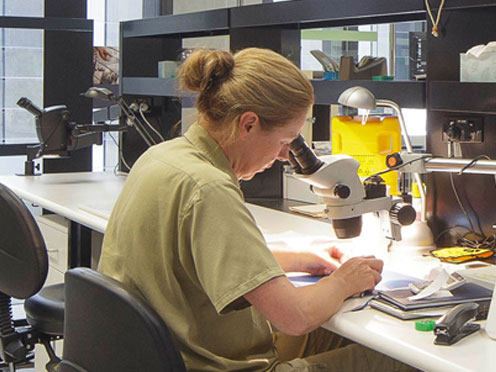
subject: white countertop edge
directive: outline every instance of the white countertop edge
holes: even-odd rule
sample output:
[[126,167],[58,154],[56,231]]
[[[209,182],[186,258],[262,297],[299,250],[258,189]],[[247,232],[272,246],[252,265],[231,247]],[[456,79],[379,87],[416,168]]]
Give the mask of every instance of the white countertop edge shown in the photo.
[[108,220],[82,210],[75,211],[70,208],[67,208],[62,205],[41,197],[35,194],[14,186],[9,186],[21,199],[25,199],[31,203],[37,204],[43,208],[52,212],[60,215],[70,220],[88,227],[101,233],[104,233],[108,224]]
[[[377,313],[373,316],[385,317],[389,318],[389,315],[379,313],[372,309],[365,309],[358,313],[350,314],[341,314],[337,320],[335,316],[322,325],[322,327],[379,352],[401,361],[409,365],[424,371],[435,372],[472,372],[475,370],[466,368],[437,354],[423,350],[407,338],[401,340],[394,337],[388,337],[389,329],[382,334],[362,330],[367,326],[356,326],[361,322],[354,318],[365,316],[370,322],[374,322],[373,317],[366,316],[372,312]],[[414,321],[403,321],[397,331],[406,335],[404,325],[406,324],[411,325],[413,331]],[[425,342],[433,343],[433,332],[425,332]],[[441,348],[450,348],[453,346],[433,346]],[[380,337],[384,340],[379,341]]]

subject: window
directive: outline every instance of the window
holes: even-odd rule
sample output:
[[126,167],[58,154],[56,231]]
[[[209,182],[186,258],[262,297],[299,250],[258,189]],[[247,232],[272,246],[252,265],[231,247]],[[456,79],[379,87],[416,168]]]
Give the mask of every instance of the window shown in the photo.
[[[1,47],[0,56],[0,103],[1,107],[0,124],[0,143],[4,144],[27,143],[37,142],[33,116],[15,104],[20,97],[26,96],[39,106],[43,107],[43,30],[12,28],[0,28],[0,43]],[[44,0],[27,0],[23,1],[9,0],[2,0],[0,4],[0,16],[43,17]]]
[[[417,22],[407,22],[392,24],[365,25],[356,27],[345,27],[324,29],[302,30],[301,66],[303,70],[323,70],[322,66],[309,52],[314,49],[321,50],[329,56],[339,65],[341,56],[352,56],[357,63],[363,56],[387,57],[389,74],[394,74],[396,80],[410,80],[410,33],[425,32],[426,25],[424,21]],[[421,147],[425,146],[426,122],[426,109],[402,109],[408,131],[413,138],[414,144]],[[391,36],[394,35],[395,47],[394,69],[390,67]]]
[[17,0],[0,0],[1,14],[3,16],[11,16],[34,17],[43,17],[44,13],[44,0],[23,0],[21,1]]
[[[127,20],[143,18],[143,0],[87,0],[87,15],[88,19],[93,19],[94,23],[94,35],[93,42],[94,46],[102,46],[119,48],[119,22]],[[118,148],[117,144],[119,135],[115,132],[105,133],[103,137],[103,146],[93,146],[93,171],[113,171],[118,163]],[[107,119],[112,119],[117,116],[111,112],[116,112],[106,109],[94,109],[94,115],[95,121],[101,120],[102,116]]]
[[94,46],[106,46],[119,47],[119,22],[134,19],[141,19],[143,16],[143,0],[87,0],[87,17],[94,20]]

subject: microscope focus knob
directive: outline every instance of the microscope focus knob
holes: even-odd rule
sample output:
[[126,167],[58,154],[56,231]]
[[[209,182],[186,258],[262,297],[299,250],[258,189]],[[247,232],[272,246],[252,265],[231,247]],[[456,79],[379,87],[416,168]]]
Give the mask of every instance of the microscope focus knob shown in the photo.
[[349,197],[351,193],[351,191],[349,187],[345,185],[341,184],[339,184],[335,186],[334,191],[334,195],[339,198],[341,199],[345,199]]
[[398,153],[393,153],[386,156],[386,164],[388,168],[390,168],[398,166],[402,164],[403,162],[403,161],[400,154]]
[[390,209],[390,217],[393,222],[403,226],[410,225],[415,221],[416,217],[416,211],[411,205],[403,203],[397,203]]

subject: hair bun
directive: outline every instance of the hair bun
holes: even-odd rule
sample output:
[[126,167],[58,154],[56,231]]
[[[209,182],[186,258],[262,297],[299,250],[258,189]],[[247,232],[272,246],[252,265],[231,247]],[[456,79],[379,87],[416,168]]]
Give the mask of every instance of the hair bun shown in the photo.
[[223,82],[229,79],[235,64],[233,56],[229,53],[224,51],[199,49],[193,52],[184,62],[180,70],[178,75],[180,79],[181,86],[186,88],[194,92],[203,92],[219,86]]

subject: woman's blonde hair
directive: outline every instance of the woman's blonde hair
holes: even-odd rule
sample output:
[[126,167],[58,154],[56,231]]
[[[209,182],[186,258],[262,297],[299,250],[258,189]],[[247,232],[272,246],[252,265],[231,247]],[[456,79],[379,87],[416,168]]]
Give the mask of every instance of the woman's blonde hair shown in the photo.
[[217,131],[231,130],[231,134],[235,133],[235,128],[229,128],[231,123],[236,123],[243,112],[252,111],[259,116],[263,130],[270,130],[277,126],[282,126],[298,115],[307,110],[314,102],[314,94],[312,84],[293,63],[281,55],[271,50],[258,48],[246,48],[233,55],[229,52],[210,50],[198,50],[192,53],[185,61],[178,72],[178,76],[181,88],[186,88],[193,92],[199,93],[195,104],[201,118],[206,119],[207,129]]

